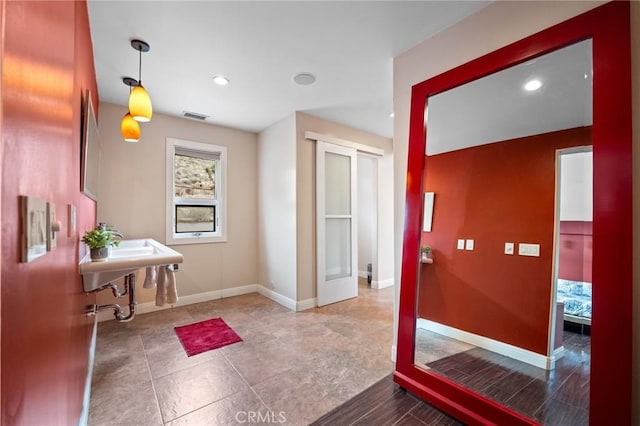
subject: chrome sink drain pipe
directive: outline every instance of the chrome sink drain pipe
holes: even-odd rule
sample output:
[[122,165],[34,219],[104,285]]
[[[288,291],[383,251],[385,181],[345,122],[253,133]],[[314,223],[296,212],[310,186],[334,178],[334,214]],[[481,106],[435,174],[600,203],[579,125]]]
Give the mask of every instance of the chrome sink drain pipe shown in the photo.
[[124,277],[124,290],[121,294],[116,284],[110,283],[96,290],[97,291],[104,290],[110,287],[115,297],[120,298],[129,295],[129,314],[125,315],[122,308],[119,304],[109,304],[96,306],[95,313],[111,309],[113,310],[115,319],[120,322],[128,322],[134,319],[136,302],[135,296],[136,286],[136,272],[132,272]]

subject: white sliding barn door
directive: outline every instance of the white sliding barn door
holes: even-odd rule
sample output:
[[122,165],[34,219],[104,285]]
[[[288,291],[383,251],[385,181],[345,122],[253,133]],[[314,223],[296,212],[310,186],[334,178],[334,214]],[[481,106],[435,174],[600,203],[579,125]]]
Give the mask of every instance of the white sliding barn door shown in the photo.
[[328,143],[318,140],[316,152],[316,230],[317,252],[317,305],[322,306],[358,296],[357,268],[357,158],[355,149]]

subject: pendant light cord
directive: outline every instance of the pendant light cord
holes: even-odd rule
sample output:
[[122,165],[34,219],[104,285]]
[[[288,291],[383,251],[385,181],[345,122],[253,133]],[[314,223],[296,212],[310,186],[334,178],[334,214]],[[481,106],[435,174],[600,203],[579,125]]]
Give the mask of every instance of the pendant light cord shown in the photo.
[[141,81],[141,57],[142,49],[139,49],[139,76],[138,85],[141,86],[142,86]]

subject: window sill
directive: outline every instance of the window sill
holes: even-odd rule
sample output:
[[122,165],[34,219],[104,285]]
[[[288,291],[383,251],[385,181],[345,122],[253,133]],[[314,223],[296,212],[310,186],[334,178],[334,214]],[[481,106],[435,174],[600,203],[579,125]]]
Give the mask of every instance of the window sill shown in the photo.
[[227,242],[227,238],[224,236],[217,237],[191,237],[175,238],[171,237],[167,238],[165,243],[167,246],[178,245],[203,244],[219,243],[223,243]]

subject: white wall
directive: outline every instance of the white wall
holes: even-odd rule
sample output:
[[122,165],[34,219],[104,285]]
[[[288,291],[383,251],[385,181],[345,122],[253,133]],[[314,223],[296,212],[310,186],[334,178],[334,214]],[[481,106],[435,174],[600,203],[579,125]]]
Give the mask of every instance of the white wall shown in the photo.
[[394,208],[395,193],[394,180],[394,165],[395,153],[389,154],[385,153],[384,157],[378,159],[378,168],[377,172],[378,178],[378,235],[377,254],[378,262],[374,271],[374,279],[373,286],[379,288],[387,287],[396,284],[396,293],[398,292],[400,281],[394,276],[394,259],[396,259],[394,233],[394,219],[395,215]]
[[[253,133],[201,123],[190,120],[156,113],[151,122],[142,125],[142,137],[139,143],[128,143],[123,141],[120,135],[120,122],[127,107],[106,103],[100,103],[99,125],[102,153],[100,163],[99,196],[97,212],[98,221],[115,225],[127,239],[149,237],[165,242],[165,178],[166,138],[170,137],[227,146],[228,150],[227,186],[228,218],[228,239],[226,243],[184,245],[171,246],[184,255],[184,261],[177,276],[179,297],[255,284],[258,280],[257,215],[257,136]],[[140,288],[144,275],[138,281],[138,302],[143,303],[153,301],[155,296],[153,291]],[[99,303],[108,303],[111,298],[102,291]]]
[[294,301],[297,296],[297,267],[296,263],[297,249],[296,237],[297,233],[296,220],[296,152],[295,113],[261,132],[258,137],[258,204],[259,208],[258,231],[258,239],[260,250],[259,284]]
[[593,170],[592,151],[587,152],[573,153],[563,154],[560,158],[561,163],[560,174],[560,221],[583,221],[588,222],[592,221],[593,201]]
[[315,267],[316,251],[315,228],[315,141],[305,139],[305,132],[309,131],[383,149],[385,155],[378,159],[378,168],[377,172],[379,184],[378,193],[378,261],[374,263],[374,276],[378,277],[381,286],[393,284],[393,206],[390,200],[393,200],[393,153],[393,146],[389,139],[312,116],[298,111],[296,118],[297,160],[298,164],[297,177],[297,226],[298,302],[315,298],[316,288],[316,271]]
[[376,176],[377,168],[376,159],[367,156],[358,155],[357,162],[358,202],[358,267],[359,275],[366,277],[367,268],[367,264],[373,263],[374,247],[374,237],[377,230],[377,201],[376,192],[377,181]]

